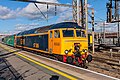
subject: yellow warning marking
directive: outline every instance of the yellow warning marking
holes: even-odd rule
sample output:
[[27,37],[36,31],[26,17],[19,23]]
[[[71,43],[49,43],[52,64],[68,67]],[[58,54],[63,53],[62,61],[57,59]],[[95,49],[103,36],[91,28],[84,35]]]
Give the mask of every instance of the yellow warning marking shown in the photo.
[[[43,67],[52,71],[65,77],[71,80],[78,80],[78,79],[71,76],[67,74],[57,70],[53,68],[43,64],[34,60],[23,55],[18,53],[18,52],[13,53],[15,54],[30,61],[38,65]],[[4,46],[0,44],[1,46],[2,47],[7,50],[10,52],[14,51],[12,50],[11,50],[5,47],[3,47]]]

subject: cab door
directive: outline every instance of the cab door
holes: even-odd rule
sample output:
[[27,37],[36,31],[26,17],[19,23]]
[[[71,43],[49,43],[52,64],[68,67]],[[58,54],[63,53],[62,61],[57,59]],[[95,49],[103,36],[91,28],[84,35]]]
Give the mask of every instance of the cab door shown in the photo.
[[54,30],[53,34],[54,32],[53,37],[53,53],[56,54],[60,54],[61,52],[61,41],[60,34],[60,30]]
[[60,34],[60,30],[55,30],[48,32],[50,33],[49,36],[49,51],[52,55],[52,53],[56,54],[60,54],[61,52],[61,41]]
[[49,53],[52,54],[53,50],[53,31],[49,31]]

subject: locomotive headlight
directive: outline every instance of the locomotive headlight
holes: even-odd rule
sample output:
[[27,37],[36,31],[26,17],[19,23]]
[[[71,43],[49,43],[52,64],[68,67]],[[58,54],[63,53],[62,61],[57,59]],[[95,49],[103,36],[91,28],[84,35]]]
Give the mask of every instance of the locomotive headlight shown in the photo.
[[87,52],[86,48],[85,51],[86,52]]
[[88,51],[85,49],[81,50],[86,53]]
[[65,54],[69,54],[67,53],[70,51],[66,50],[64,52]]

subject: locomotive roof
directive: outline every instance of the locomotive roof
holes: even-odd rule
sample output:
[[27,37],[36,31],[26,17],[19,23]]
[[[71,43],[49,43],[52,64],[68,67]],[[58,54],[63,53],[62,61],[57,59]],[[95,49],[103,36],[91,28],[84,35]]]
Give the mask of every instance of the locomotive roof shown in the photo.
[[49,30],[63,28],[74,28],[85,29],[77,24],[78,23],[72,22],[61,22],[63,23],[59,23],[47,26],[37,28],[29,30],[22,32],[18,33],[17,36],[20,36],[28,34],[33,34],[47,32]]
[[63,23],[54,24],[50,29],[65,28],[74,28],[85,29],[77,24],[78,23],[72,22],[61,22]]

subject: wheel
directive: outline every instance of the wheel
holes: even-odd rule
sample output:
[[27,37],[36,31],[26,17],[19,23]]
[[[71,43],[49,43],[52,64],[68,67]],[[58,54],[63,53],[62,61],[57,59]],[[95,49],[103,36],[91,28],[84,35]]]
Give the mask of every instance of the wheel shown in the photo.
[[67,59],[67,63],[72,64],[73,64],[73,58],[70,56],[68,56]]

